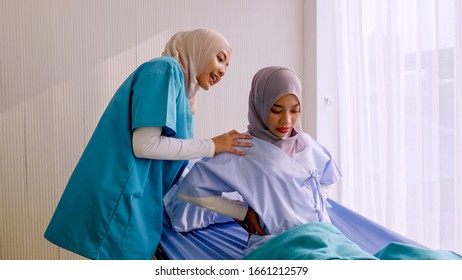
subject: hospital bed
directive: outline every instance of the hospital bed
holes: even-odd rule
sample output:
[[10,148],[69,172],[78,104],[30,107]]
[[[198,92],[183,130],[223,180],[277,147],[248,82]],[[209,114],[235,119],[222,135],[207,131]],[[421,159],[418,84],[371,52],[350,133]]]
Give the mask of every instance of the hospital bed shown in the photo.
[[[230,260],[243,258],[243,251],[247,246],[247,232],[240,227],[236,222],[232,221],[225,223],[212,224],[205,228],[194,230],[187,233],[178,233],[171,227],[169,217],[164,211],[163,227],[163,231],[156,257],[158,259],[187,260]],[[376,223],[345,207],[333,200],[327,199],[331,206],[328,210],[332,224],[338,228],[345,236],[357,244],[360,248],[369,253],[373,254],[388,244],[394,242],[413,245],[419,247],[423,246]]]

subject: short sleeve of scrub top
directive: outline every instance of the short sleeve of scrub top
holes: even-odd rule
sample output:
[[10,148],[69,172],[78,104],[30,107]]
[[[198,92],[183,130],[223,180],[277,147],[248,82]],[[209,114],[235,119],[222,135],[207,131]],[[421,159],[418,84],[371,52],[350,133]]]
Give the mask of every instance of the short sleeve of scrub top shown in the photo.
[[132,113],[132,130],[141,127],[163,127],[163,133],[167,136],[175,136],[177,131],[176,125],[177,121],[176,103],[180,93],[180,87],[177,83],[174,72],[171,68],[167,69],[162,69],[155,68],[151,69],[146,69],[145,72],[133,86]]

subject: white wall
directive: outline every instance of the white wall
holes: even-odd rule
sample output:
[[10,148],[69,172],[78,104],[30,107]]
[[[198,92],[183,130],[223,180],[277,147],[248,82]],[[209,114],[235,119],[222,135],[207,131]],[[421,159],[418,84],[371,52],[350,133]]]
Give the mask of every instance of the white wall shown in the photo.
[[[315,23],[316,33],[316,38],[313,43],[317,45],[316,54],[317,65],[313,75],[309,76],[315,76],[316,83],[316,89],[311,91],[312,95],[309,100],[316,98],[316,113],[315,117],[316,129],[316,139],[327,148],[335,160],[339,165],[339,120],[338,109],[339,111],[337,75],[335,35],[333,10],[334,0],[317,1],[316,13],[317,19]],[[342,180],[332,190],[331,196],[338,201],[340,201],[340,191]]]
[[[43,238],[43,233],[69,177],[110,98],[121,83],[139,64],[160,54],[166,42],[174,32],[201,27],[211,27],[225,34],[234,49],[234,56],[226,78],[207,93],[200,92],[196,127],[196,137],[211,137],[232,129],[245,130],[247,122],[247,96],[253,74],[263,66],[280,65],[291,67],[306,79],[304,44],[312,45],[314,35],[304,31],[304,0],[198,0],[194,1],[112,0],[0,0],[0,214],[0,259],[71,259],[80,257],[56,247]],[[305,126],[315,129],[313,118],[304,118]],[[315,88],[306,91],[306,101]]]

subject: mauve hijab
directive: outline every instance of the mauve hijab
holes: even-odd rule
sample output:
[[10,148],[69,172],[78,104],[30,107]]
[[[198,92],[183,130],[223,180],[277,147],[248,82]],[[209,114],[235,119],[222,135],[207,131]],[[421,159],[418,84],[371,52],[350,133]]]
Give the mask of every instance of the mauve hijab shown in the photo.
[[163,56],[168,55],[174,57],[178,62],[183,70],[185,82],[191,109],[193,115],[196,111],[196,94],[199,89],[199,86],[197,80],[197,75],[203,72],[205,68],[219,52],[228,50],[231,53],[231,48],[225,37],[216,31],[206,28],[189,31],[179,32],[172,36],[170,40],[168,41],[162,54]]
[[301,104],[301,83],[298,77],[294,71],[285,67],[271,66],[259,70],[254,76],[249,96],[248,127],[248,131],[251,135],[269,142],[277,146],[289,155],[292,156],[305,148],[305,143],[302,134],[303,132],[300,120],[295,124],[289,137],[285,139],[276,136],[268,130],[267,119],[270,111],[272,107],[278,99],[287,94],[292,94],[296,96]]

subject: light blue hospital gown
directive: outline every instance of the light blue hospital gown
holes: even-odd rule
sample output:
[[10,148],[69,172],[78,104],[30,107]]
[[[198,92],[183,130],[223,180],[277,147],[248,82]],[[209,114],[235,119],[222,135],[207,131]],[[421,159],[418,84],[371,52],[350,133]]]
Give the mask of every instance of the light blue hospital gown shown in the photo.
[[[133,129],[140,127],[163,127],[162,135],[184,139],[192,138],[193,134],[192,117],[185,87],[183,73],[178,63],[171,57],[161,57],[144,63],[126,79],[113,97],[101,118],[66,187],[48,227],[44,237],[56,245],[91,259],[151,259],[154,254],[160,238],[162,229],[162,198],[178,177],[187,162],[183,161],[174,161],[152,160],[137,158],[133,155],[131,138]],[[132,92],[132,119],[130,128],[129,105]]]
[[[241,148],[247,151],[247,156],[238,156],[230,154],[223,154],[197,162],[178,186],[176,191],[194,197],[220,196],[224,193],[236,192],[243,197],[244,202],[251,206],[260,217],[260,222],[268,236],[262,237],[254,234],[249,241],[249,251],[270,238],[296,226],[311,222],[324,222],[331,223],[326,209],[326,202],[322,197],[320,191],[320,185],[330,185],[336,182],[341,176],[339,171],[329,152],[308,135],[303,134],[306,145],[305,150],[297,154],[292,158],[274,145],[254,137],[252,148]],[[204,213],[197,215],[199,208],[186,207],[190,213],[180,213],[172,209],[166,209],[170,216],[173,228],[192,228],[186,223],[200,224],[200,221],[193,221],[201,216],[205,217]],[[166,206],[184,208],[178,200],[174,201],[167,201]],[[173,197],[168,193],[166,197]]]

